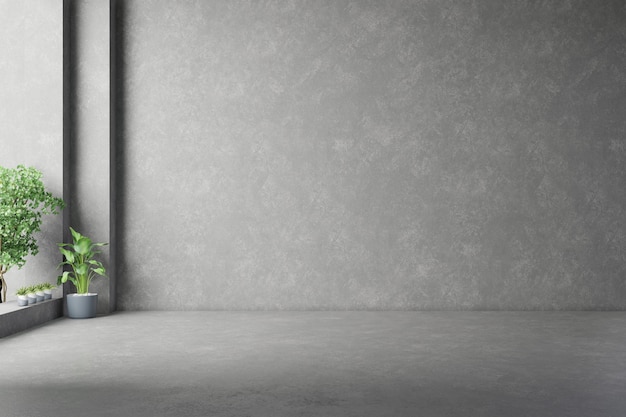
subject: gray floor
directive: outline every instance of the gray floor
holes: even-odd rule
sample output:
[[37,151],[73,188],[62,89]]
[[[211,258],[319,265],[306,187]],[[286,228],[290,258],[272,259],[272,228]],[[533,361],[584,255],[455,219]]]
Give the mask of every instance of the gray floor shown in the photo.
[[184,312],[139,312],[115,314],[90,320],[58,319],[47,325],[0,340],[0,417],[110,416],[500,416],[508,417],[525,416],[626,416],[626,312]]

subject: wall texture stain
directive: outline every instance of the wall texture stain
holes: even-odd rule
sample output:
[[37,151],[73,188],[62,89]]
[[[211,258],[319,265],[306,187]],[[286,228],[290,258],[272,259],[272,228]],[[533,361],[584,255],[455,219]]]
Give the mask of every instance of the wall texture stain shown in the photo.
[[626,10],[624,1],[515,2],[438,0],[404,1],[215,1],[129,0],[120,5],[119,24],[123,48],[123,78],[120,83],[124,124],[120,144],[120,260],[117,307],[124,310],[149,309],[624,309],[626,305]]

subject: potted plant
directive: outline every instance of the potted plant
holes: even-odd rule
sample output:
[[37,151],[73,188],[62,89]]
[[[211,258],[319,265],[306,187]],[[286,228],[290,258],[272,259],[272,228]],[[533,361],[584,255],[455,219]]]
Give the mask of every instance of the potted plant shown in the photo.
[[27,306],[28,304],[28,291],[29,293],[28,287],[22,287],[17,290],[16,291],[15,293],[17,297],[17,302],[18,306]]
[[42,284],[36,284],[38,285],[34,285],[36,297],[37,297],[37,302],[43,302],[45,298],[44,287],[43,289]]
[[13,267],[21,268],[25,264],[27,255],[37,255],[38,247],[34,234],[40,230],[43,214],[55,214],[65,206],[62,199],[54,197],[51,193],[46,191],[42,179],[42,173],[35,168],[19,165],[14,169],[10,169],[0,166],[0,287],[2,292],[0,302],[6,302],[7,286],[4,275]]
[[42,286],[44,292],[44,296],[46,300],[51,299],[52,297],[52,292],[55,288],[56,290],[56,286],[51,283],[47,282],[40,285]]
[[66,270],[58,278],[58,285],[65,283],[69,280],[75,287],[78,293],[74,294],[67,294],[66,298],[67,302],[68,315],[72,318],[88,318],[95,317],[97,305],[97,293],[89,293],[89,286],[92,280],[97,275],[106,277],[106,271],[102,263],[94,259],[94,256],[100,253],[96,248],[107,245],[106,243],[95,243],[89,238],[81,234],[70,227],[73,243],[59,243],[59,249],[65,259],[58,267],[67,266]]
[[37,304],[36,287],[31,285],[26,288],[28,300],[28,304],[30,305],[33,304]]

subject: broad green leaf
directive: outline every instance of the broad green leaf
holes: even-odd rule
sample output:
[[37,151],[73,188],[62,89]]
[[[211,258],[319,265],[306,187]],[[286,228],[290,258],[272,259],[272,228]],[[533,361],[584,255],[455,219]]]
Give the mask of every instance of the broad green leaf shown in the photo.
[[64,256],[67,261],[67,263],[73,263],[75,259],[74,254],[74,253],[68,250],[61,248],[60,247],[60,251]]
[[69,228],[72,235],[74,241],[78,241],[82,236],[79,232],[76,231],[71,227]]
[[90,252],[91,246],[91,241],[89,238],[82,236],[74,245],[74,251],[81,255],[86,255]]
[[62,275],[58,277],[58,279],[57,281],[59,285],[67,282],[68,278],[69,278],[70,272],[68,271],[64,271]]
[[97,268],[93,269],[93,272],[97,273],[98,275],[105,276],[105,269],[103,268]]
[[88,273],[88,265],[86,264],[79,264],[74,266],[75,271],[78,276],[85,275],[89,274]]

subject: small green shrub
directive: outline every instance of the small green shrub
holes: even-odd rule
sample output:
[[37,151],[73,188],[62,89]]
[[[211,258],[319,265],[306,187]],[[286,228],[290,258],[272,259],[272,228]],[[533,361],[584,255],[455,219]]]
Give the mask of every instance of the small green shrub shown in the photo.
[[21,287],[17,289],[15,293],[18,296],[26,296],[29,292],[29,287]]

